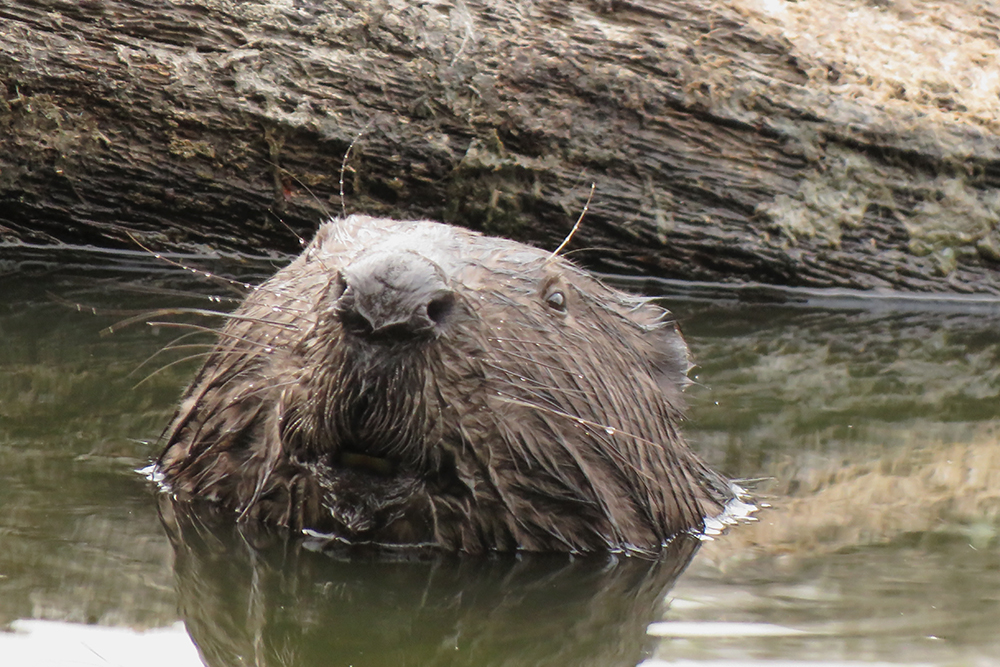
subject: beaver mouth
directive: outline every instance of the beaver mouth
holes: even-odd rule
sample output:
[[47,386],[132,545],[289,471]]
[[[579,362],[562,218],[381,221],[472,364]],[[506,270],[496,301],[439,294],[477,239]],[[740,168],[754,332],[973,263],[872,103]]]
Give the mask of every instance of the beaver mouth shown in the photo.
[[382,477],[393,477],[397,471],[398,463],[387,458],[353,451],[341,451],[336,462],[338,468],[370,473]]
[[354,438],[338,443],[324,456],[307,467],[327,482],[341,489],[353,489],[373,497],[385,494],[391,496],[395,495],[394,490],[403,487],[411,488],[415,485],[441,493],[464,495],[463,485],[459,479],[459,463],[446,447],[428,447],[426,439],[418,438],[397,442],[387,448],[385,441]]
[[322,464],[330,478],[341,477],[377,479],[386,482],[393,480],[419,480],[436,486],[456,476],[456,463],[452,457],[440,454],[424,458],[406,455],[413,454],[413,450],[385,452],[356,442],[346,446],[342,445],[325,457]]

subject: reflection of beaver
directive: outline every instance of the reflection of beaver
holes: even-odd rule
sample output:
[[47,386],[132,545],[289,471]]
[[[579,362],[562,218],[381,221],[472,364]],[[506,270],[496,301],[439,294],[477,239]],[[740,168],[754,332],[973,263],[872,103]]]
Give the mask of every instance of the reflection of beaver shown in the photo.
[[688,534],[677,537],[655,559],[617,558],[601,554],[571,557],[555,554],[523,554],[485,558],[454,558],[442,552],[420,558],[340,558],[314,552],[308,542],[282,540],[280,532],[250,521],[238,524],[201,503],[173,502],[161,496],[161,516],[175,553],[174,567],[178,608],[206,666],[303,667],[320,665],[454,667],[471,664],[480,667],[635,667],[657,642],[645,633],[650,622],[660,620],[660,602],[701,542]]
[[263,520],[354,544],[418,545],[473,552],[495,550],[656,552],[678,532],[702,528],[704,517],[719,514],[734,492],[730,483],[709,469],[687,448],[678,431],[680,397],[689,365],[686,345],[667,312],[642,299],[613,290],[564,260],[525,245],[430,222],[405,222],[354,216],[324,226],[299,258],[253,292],[232,317],[178,409],[158,468],[177,498],[202,497],[233,507],[242,518]]

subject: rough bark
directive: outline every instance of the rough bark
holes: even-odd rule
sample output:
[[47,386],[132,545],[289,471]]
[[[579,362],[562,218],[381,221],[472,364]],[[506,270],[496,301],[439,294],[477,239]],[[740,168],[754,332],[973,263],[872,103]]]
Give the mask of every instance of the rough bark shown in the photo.
[[[321,217],[340,213],[342,172],[345,210],[440,219],[554,247],[570,228],[597,184],[575,247],[601,249],[577,256],[592,266],[698,280],[753,280],[775,284],[1000,293],[1000,117],[996,112],[1000,11],[993,3],[865,3],[860,0],[825,0],[809,3],[815,19],[784,0],[667,1],[467,0],[233,0],[129,1],[0,0],[0,239],[128,246],[127,229],[158,247],[294,251],[295,242],[279,220],[307,235]],[[896,51],[842,43],[858,15],[878,38],[902,40]],[[921,69],[911,57],[955,38],[949,67]]]

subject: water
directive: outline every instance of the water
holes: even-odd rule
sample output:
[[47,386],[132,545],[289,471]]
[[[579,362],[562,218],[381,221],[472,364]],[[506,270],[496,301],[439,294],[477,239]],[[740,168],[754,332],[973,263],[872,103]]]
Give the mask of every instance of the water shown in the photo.
[[[702,547],[678,578],[694,544],[678,543],[674,557],[658,563],[600,558],[537,557],[376,562],[346,561],[260,531],[239,530],[208,512],[176,511],[136,472],[159,452],[155,442],[198,359],[170,363],[199,350],[187,347],[145,361],[183,332],[141,323],[102,337],[101,330],[135,312],[162,306],[219,306],[197,296],[224,293],[224,288],[140,255],[0,249],[0,611],[0,665],[200,664],[198,650],[211,665],[510,665],[815,664],[872,663],[954,665],[1000,665],[1000,376],[1000,316],[987,309],[935,308],[832,309],[679,299],[671,301],[698,362],[685,432],[709,462],[733,476],[753,479],[757,495],[773,508]],[[253,280],[274,270],[266,263],[227,262],[222,269]],[[101,306],[103,315],[71,308],[63,301]]]

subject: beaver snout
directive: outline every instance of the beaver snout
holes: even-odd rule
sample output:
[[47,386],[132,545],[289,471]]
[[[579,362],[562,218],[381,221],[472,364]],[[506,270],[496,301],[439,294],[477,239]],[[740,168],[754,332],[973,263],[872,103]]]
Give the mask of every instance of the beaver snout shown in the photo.
[[379,252],[365,255],[341,270],[338,276],[342,292],[335,305],[336,313],[346,331],[357,336],[374,340],[401,340],[432,337],[440,334],[454,314],[455,294],[449,287],[443,271],[433,262],[414,252]]

